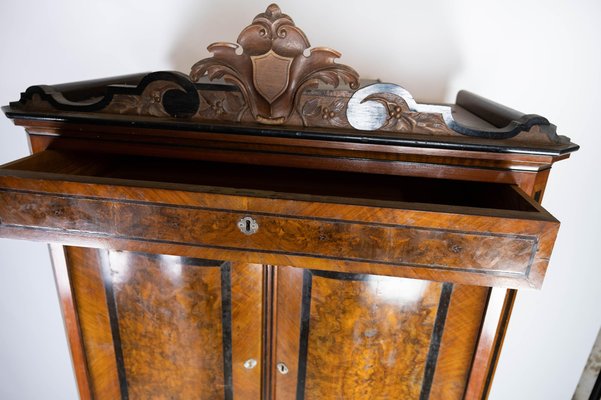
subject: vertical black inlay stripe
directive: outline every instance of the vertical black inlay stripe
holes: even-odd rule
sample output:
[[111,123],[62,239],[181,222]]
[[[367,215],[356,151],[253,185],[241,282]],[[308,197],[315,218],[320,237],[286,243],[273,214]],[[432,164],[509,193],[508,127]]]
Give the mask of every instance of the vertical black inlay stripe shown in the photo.
[[223,357],[224,367],[223,365],[224,381],[224,400],[233,400],[232,356],[232,304],[231,293],[232,289],[231,280],[231,265],[228,261],[221,265],[221,285],[222,307],[222,335]]
[[427,400],[429,399],[440,348],[441,341],[443,333],[453,288],[453,284],[447,282],[442,285],[441,295],[431,337],[424,374],[420,396],[420,400]]
[[272,357],[276,350],[272,348],[274,329],[273,325],[275,309],[274,305],[277,299],[275,297],[275,275],[276,267],[269,265],[263,265],[263,286],[262,295],[263,299],[262,308],[262,322],[263,332],[262,345],[264,350],[262,354],[262,399],[272,399],[272,384],[273,380],[272,367]]
[[303,274],[302,301],[301,306],[301,321],[300,332],[299,353],[298,370],[297,381],[296,400],[304,400],[307,365],[310,317],[311,300],[312,284],[312,270],[304,269]]
[[129,400],[127,381],[121,342],[119,326],[118,311],[113,288],[113,282],[109,255],[108,251],[102,250],[98,250],[99,254],[102,271],[101,272],[104,283],[106,300],[109,313],[109,317],[116,361],[121,396],[121,400]]

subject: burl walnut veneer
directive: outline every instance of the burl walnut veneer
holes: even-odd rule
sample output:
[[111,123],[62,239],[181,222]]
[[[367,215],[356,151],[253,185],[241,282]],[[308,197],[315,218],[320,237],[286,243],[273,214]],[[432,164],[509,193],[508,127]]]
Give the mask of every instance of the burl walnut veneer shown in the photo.
[[329,48],[311,48],[305,34],[274,4],[242,31],[236,43],[217,43],[208,47],[213,56],[195,63],[189,76],[176,72],[160,72],[49,86],[32,86],[3,111],[28,133],[33,155],[0,167],[0,236],[49,242],[81,399],[320,399],[484,399],[488,393],[518,288],[541,288],[559,224],[540,204],[552,164],[579,148],[541,116],[521,113],[468,92],[459,92],[455,105],[421,105],[399,85],[361,81],[355,69],[335,62],[341,54]]

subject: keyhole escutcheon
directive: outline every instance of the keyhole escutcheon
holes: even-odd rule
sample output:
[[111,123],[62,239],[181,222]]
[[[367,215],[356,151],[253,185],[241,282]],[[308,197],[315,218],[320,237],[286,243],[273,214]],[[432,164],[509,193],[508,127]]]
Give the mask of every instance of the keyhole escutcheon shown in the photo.
[[241,232],[247,235],[251,235],[257,232],[259,228],[259,226],[256,220],[251,217],[247,216],[242,218],[238,221],[237,225]]
[[288,373],[289,372],[288,368],[285,363],[281,362],[279,362],[276,367],[279,373],[280,373],[284,375]]

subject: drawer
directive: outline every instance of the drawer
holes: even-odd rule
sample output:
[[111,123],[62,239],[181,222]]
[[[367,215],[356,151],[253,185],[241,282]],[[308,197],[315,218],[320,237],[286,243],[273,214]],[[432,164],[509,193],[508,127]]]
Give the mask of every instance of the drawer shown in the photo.
[[48,150],[0,167],[0,236],[22,238],[74,245],[242,261],[361,273],[378,274],[491,286],[518,287],[541,287],[559,224],[549,213],[533,202],[515,186],[485,183],[243,165],[97,154],[78,154]]

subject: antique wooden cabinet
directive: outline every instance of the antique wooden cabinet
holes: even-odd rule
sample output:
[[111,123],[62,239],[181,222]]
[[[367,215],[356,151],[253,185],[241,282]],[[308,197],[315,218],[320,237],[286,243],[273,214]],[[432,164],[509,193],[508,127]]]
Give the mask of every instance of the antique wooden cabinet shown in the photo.
[[487,397],[517,290],[541,287],[559,224],[540,204],[552,163],[568,157],[577,147],[542,116],[523,114],[468,92],[459,92],[455,105],[420,105],[400,85],[361,81],[353,68],[334,62],[341,54],[326,48],[310,48],[306,36],[273,4],[240,33],[237,44],[219,43],[208,46],[213,56],[194,65],[189,76],[176,72],[160,72],[49,86],[32,86],[3,111],[28,133],[33,155],[0,167],[0,236],[49,242],[81,399],[479,399]]

